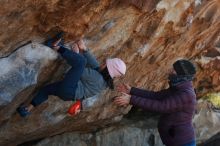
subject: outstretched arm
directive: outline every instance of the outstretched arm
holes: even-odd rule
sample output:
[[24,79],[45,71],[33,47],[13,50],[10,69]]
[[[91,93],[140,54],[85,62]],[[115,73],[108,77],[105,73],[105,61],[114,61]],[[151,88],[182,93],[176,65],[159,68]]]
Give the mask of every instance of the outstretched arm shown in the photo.
[[133,87],[132,88],[129,84],[125,83],[123,84],[121,84],[117,86],[117,90],[118,92],[122,92],[128,94],[138,96],[143,98],[147,98],[156,100],[160,100],[162,98],[167,95],[168,91],[169,90],[163,90],[156,92],[142,89]]
[[185,92],[181,92],[179,93],[174,95],[170,95],[164,99],[162,100],[154,100],[146,98],[142,98],[137,96],[131,96],[130,103],[132,105],[136,106],[145,110],[153,111],[161,113],[169,113],[176,112],[182,110],[185,106],[189,107],[189,105],[194,105],[195,103],[194,97],[192,95],[188,94]]
[[145,110],[157,112],[162,113],[170,113],[182,110],[186,105],[189,107],[189,104],[193,106],[196,104],[193,96],[184,92],[175,95],[171,95],[162,100],[153,100],[151,99],[134,96],[129,95],[125,95],[117,97],[116,98],[114,101],[116,104],[122,106],[130,104],[134,106],[136,106]]
[[158,91],[158,92],[146,90],[138,88],[132,87],[130,91],[130,94],[136,96],[138,96],[143,98],[147,98],[155,100],[159,100],[163,98],[163,97],[167,95],[168,91],[167,89],[165,90]]

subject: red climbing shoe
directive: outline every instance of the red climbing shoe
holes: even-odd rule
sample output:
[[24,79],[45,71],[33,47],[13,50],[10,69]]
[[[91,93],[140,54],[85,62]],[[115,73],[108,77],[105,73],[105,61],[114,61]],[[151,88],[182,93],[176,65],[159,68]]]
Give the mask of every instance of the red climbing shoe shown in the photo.
[[81,102],[82,101],[78,100],[73,104],[72,104],[68,110],[68,113],[72,116],[73,116],[79,113],[81,108]]

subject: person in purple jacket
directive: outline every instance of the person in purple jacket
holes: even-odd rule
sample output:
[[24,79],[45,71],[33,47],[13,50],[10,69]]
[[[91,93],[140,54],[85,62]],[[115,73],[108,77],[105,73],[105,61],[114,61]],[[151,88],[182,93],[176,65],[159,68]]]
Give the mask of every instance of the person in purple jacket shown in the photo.
[[168,77],[170,88],[156,92],[140,89],[133,87],[131,87],[127,84],[125,84],[118,86],[118,91],[123,92],[124,94],[115,98],[114,103],[120,106],[132,105],[140,108],[144,110],[156,112],[161,113],[161,116],[158,123],[158,130],[163,143],[167,146],[196,146],[195,136],[195,132],[193,127],[192,120],[195,111],[196,101],[196,95],[193,86],[192,81],[196,73],[196,69],[194,65],[190,61],[185,59],[181,59],[176,61],[173,65],[173,68]]

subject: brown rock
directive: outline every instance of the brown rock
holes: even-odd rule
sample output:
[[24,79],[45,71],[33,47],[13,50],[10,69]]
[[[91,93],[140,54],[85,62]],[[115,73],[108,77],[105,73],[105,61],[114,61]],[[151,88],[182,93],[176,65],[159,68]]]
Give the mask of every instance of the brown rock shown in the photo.
[[[1,7],[0,12],[0,57],[7,57],[22,45],[30,40],[38,42],[41,42],[57,31],[62,30],[66,32],[65,38],[67,42],[83,36],[88,46],[97,56],[101,63],[107,57],[121,57],[127,64],[128,69],[126,75],[121,81],[156,91],[167,87],[167,74],[169,69],[174,61],[179,58],[187,58],[193,61],[197,65],[198,71],[194,83],[199,95],[214,91],[220,91],[220,84],[216,81],[218,76],[219,68],[219,56],[216,50],[212,52],[212,48],[219,48],[220,22],[220,5],[219,0],[208,1],[204,0],[201,5],[193,0],[163,0],[159,1],[135,0],[124,1],[112,0],[101,0],[97,1],[91,0],[34,0],[23,0],[22,2],[18,0],[2,0],[0,3]],[[48,102],[41,105],[30,117],[23,119],[16,114],[17,101],[29,100],[33,97],[35,90],[25,90],[23,94],[18,93],[12,102],[7,108],[3,107],[0,108],[0,119],[4,119],[0,125],[0,145],[15,145],[27,141],[46,137],[69,131],[93,131],[103,126],[116,122],[113,118],[127,113],[129,109],[121,108],[117,107],[111,103],[111,98],[118,93],[107,91],[102,95],[96,106],[93,110],[85,111],[73,118],[66,116],[65,110],[71,103],[61,101],[59,98],[51,97]],[[39,87],[45,84],[45,79],[56,80],[61,77],[65,69],[61,66],[56,75],[52,76],[56,67],[50,68],[46,71],[39,76],[38,85]],[[10,114],[4,113],[9,109]],[[29,96],[20,97],[24,94]],[[59,65],[62,62],[55,62]]]

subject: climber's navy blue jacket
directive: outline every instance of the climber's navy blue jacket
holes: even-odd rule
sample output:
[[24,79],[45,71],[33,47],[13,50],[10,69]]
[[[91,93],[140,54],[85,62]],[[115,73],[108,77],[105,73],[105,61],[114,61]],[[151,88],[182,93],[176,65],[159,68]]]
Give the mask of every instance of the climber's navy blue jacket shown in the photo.
[[131,96],[130,104],[141,108],[148,111],[153,111],[157,112],[162,113],[158,124],[158,128],[161,138],[163,142],[166,146],[182,146],[195,140],[195,134],[192,122],[193,115],[195,111],[196,99],[196,95],[191,81],[187,81],[174,87],[171,87],[165,90],[162,90],[158,92],[154,92],[140,89],[132,87],[130,92]]

